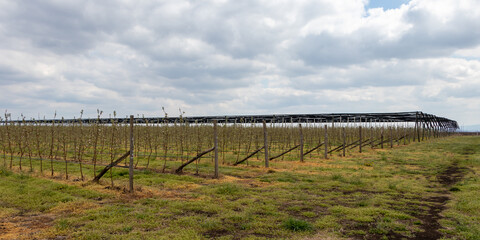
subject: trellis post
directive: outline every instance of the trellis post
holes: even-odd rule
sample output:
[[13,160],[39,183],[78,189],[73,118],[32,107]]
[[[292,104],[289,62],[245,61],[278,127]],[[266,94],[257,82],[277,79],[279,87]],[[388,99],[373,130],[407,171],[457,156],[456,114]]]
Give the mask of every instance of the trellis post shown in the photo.
[[269,161],[268,144],[268,138],[266,122],[264,119],[263,124],[264,140],[264,144],[265,160],[265,167],[268,168],[269,166]]
[[393,148],[393,128],[394,127],[390,126],[390,148]]
[[304,162],[304,153],[303,155],[304,149],[304,139],[303,135],[302,126],[303,125],[299,124],[300,140],[300,161],[303,162]]
[[129,189],[130,193],[132,193],[134,192],[133,181],[133,171],[134,153],[134,135],[133,126],[134,116],[132,115],[130,115],[130,149],[129,173]]
[[345,127],[342,128],[343,146],[343,157],[345,157],[346,153],[346,149],[345,151],[346,145],[346,132]]
[[382,125],[381,132],[381,140],[380,138],[381,142],[381,147],[383,150],[384,146],[383,143],[384,145],[384,128]]
[[363,142],[362,135],[362,126],[359,126],[359,151],[361,154],[362,150],[362,140]]
[[218,139],[217,124],[217,120],[215,120],[213,121],[214,133],[214,159],[215,167],[214,178],[218,178],[219,174],[218,165]]
[[324,154],[324,158],[327,159],[328,159],[328,135],[327,128],[328,128],[326,124],[324,127],[324,150],[325,148]]

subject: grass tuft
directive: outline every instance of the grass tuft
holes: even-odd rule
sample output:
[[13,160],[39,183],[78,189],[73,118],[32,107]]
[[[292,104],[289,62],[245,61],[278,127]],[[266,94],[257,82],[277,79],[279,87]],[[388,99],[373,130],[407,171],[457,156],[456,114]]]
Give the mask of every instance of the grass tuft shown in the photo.
[[461,190],[457,187],[453,187],[449,189],[449,191],[456,192],[460,191]]
[[282,226],[287,229],[295,232],[302,231],[311,231],[313,228],[311,224],[310,223],[303,220],[301,220],[293,218],[288,218],[283,222]]
[[233,184],[224,184],[220,186],[219,186],[216,191],[217,194],[228,195],[235,195],[239,193],[242,189],[238,186]]

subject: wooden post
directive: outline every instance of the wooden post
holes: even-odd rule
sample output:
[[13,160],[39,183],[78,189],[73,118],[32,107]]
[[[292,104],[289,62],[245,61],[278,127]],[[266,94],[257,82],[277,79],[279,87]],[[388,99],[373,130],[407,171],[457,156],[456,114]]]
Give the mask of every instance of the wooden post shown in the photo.
[[363,143],[362,136],[362,126],[359,126],[359,144],[360,142],[359,147],[359,151],[361,154],[362,150],[362,141]]
[[425,132],[426,130],[425,137],[426,139],[430,139],[430,129],[429,116],[427,115],[425,115],[425,129],[426,127]]
[[376,131],[375,134],[372,126],[370,128],[370,140],[371,148],[373,148],[374,142],[375,137],[376,137],[375,135]]
[[384,129],[382,125],[381,134],[381,140],[380,138],[381,142],[381,147],[383,150],[384,146],[383,144],[384,140]]
[[345,157],[346,153],[345,155],[346,149],[345,151],[346,145],[346,131],[344,126],[342,129],[343,137],[342,135],[343,139],[343,157]]
[[299,124],[300,140],[300,161],[303,162],[304,162],[304,153],[303,155],[304,149],[304,139],[303,135],[302,126],[303,125]]
[[130,115],[130,148],[129,175],[129,189],[130,193],[132,193],[134,192],[133,181],[133,171],[134,153],[134,131],[133,127],[134,115]]
[[415,130],[418,132],[414,133],[417,135],[417,142],[420,142],[421,141],[420,136],[420,123],[417,121],[419,120],[418,117],[418,111],[415,115]]
[[418,113],[416,113],[415,122],[413,136],[412,135],[413,139],[412,141],[415,142],[416,140],[417,129],[418,121]]
[[[325,145],[324,150],[325,148],[324,157],[326,159],[328,159],[328,138],[327,125],[325,125],[324,130],[324,135],[325,133],[324,140],[324,144],[325,142],[324,147]],[[333,124],[333,119],[332,122]]]
[[[7,138],[9,142],[9,146],[11,146],[8,128],[8,116],[6,112],[5,115],[5,122],[4,122],[6,134],[7,135],[6,138]],[[6,158],[4,154],[4,166],[6,169]],[[11,165],[10,163],[10,170],[12,167],[12,160],[10,161]],[[10,151],[10,156],[13,156],[13,153]],[[9,147],[9,151],[10,149],[11,151],[11,147]]]
[[397,138],[396,142],[397,140],[397,146],[400,146],[401,142],[400,144],[401,136],[400,129],[398,125],[400,124],[396,123],[395,124],[395,128],[396,132],[395,133],[395,137]]
[[214,178],[218,178],[219,177],[218,162],[218,139],[217,124],[217,120],[215,120],[213,121],[214,127],[214,159],[215,167]]
[[394,127],[390,126],[390,147],[393,148],[393,128]]
[[268,168],[269,166],[269,161],[268,144],[268,139],[267,128],[265,120],[263,122],[264,139],[264,144],[265,160],[265,167]]
[[425,137],[425,118],[422,112],[421,116],[422,114],[421,128],[422,126],[422,136],[421,140],[424,141]]

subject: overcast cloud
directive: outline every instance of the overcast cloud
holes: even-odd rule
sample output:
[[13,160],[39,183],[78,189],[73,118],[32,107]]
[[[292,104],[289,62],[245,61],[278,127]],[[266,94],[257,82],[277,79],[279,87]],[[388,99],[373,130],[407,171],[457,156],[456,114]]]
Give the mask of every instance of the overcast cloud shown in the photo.
[[142,114],[149,116],[163,116],[162,105],[174,117],[180,107],[187,115],[358,112],[413,111],[419,110],[457,120],[462,125],[480,124],[480,2],[476,0],[399,0],[396,7],[375,8],[366,0],[294,0],[265,1],[255,0],[229,1],[225,0],[119,1],[0,0],[0,106],[19,118],[21,113],[29,117],[53,117],[53,111],[68,118],[79,115],[82,108],[89,117],[95,116],[97,108],[111,114],[115,109],[119,115]]

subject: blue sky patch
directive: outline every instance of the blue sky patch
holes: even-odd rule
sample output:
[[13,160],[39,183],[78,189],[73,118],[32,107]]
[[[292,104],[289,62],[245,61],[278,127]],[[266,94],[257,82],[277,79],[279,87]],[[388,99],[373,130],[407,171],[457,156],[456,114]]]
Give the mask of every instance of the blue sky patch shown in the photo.
[[382,8],[385,10],[398,8],[403,4],[405,4],[409,2],[411,0],[370,0],[366,7],[369,8]]

